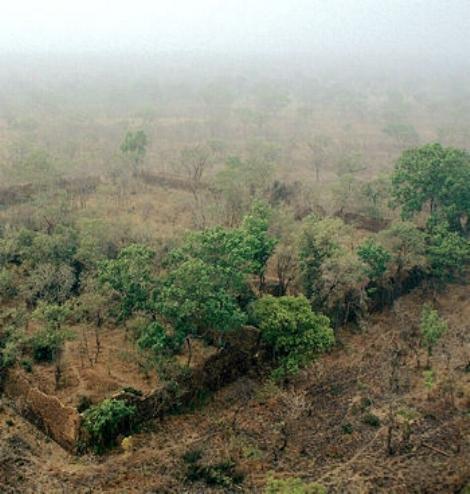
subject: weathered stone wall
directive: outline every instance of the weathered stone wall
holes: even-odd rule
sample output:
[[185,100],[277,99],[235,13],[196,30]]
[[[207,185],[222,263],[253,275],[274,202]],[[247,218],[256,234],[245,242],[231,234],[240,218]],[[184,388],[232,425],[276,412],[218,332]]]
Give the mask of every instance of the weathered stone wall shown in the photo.
[[139,423],[153,418],[161,417],[175,409],[189,405],[199,397],[202,391],[215,391],[239,378],[258,365],[264,356],[259,341],[259,331],[251,327],[245,327],[235,333],[226,336],[224,347],[205,361],[200,367],[193,369],[189,374],[182,376],[176,381],[156,390],[143,398],[124,393],[114,397],[131,402],[137,407],[137,413],[135,418]]
[[28,380],[20,371],[14,370],[10,370],[5,380],[4,387],[4,391],[7,396],[12,399],[14,406],[20,415],[24,417],[35,425],[68,451],[74,451],[77,445],[81,421],[80,416],[74,408],[63,405],[57,397],[45,394],[32,384]]
[[[143,397],[137,396],[131,393],[123,392],[111,397],[117,399],[123,399],[134,404],[138,410],[133,421],[139,423],[168,414],[174,410],[183,408],[196,401],[202,392],[215,391],[239,378],[258,365],[263,360],[264,355],[259,343],[259,332],[255,328],[245,327],[235,333],[226,336],[223,348],[209,358],[199,367],[192,369],[189,373]],[[81,417],[75,408],[63,405],[57,397],[45,394],[32,384],[21,370],[10,369],[4,380],[4,392],[12,400],[17,412],[38,427],[64,448],[72,452],[77,451],[80,442],[86,442],[86,431],[81,428]]]

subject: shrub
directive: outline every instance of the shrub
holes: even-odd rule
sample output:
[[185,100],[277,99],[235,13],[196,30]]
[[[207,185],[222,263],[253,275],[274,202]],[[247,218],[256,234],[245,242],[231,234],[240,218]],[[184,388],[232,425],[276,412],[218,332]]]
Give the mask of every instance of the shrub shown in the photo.
[[0,270],[0,302],[2,299],[7,300],[13,297],[17,294],[17,291],[12,272],[4,268]]
[[387,266],[391,259],[390,253],[384,248],[373,240],[370,238],[360,245],[357,251],[359,258],[366,263],[367,267],[366,272],[371,281],[376,281],[382,278],[387,269]]
[[348,423],[346,423],[342,425],[342,430],[343,434],[352,434],[353,432],[353,428],[352,424]]
[[20,363],[21,366],[26,372],[31,373],[33,369],[31,360],[27,359],[23,359]]
[[33,357],[36,362],[51,362],[56,360],[66,339],[70,337],[70,333],[62,328],[62,326],[69,314],[69,310],[64,306],[56,304],[51,304],[41,303],[34,312],[33,316],[46,324],[46,327],[35,333],[30,340],[30,344],[32,349]]
[[36,362],[52,362],[55,360],[63,342],[62,334],[54,330],[44,329],[39,331],[31,337],[30,342],[33,357]]
[[84,412],[83,426],[88,434],[87,440],[87,444],[93,448],[97,453],[101,453],[114,444],[116,437],[120,434],[125,434],[130,432],[134,429],[133,417],[136,412],[136,407],[128,404],[122,400],[107,399],[92,407]]
[[0,342],[0,368],[5,368],[13,366],[16,363],[17,359],[21,354],[21,339],[14,333],[10,333],[4,338]]
[[365,413],[362,418],[362,422],[373,427],[379,427],[381,423],[379,417],[372,413]]
[[67,264],[61,263],[57,264],[51,263],[40,263],[31,271],[24,288],[25,294],[29,302],[33,304],[38,300],[43,300],[52,303],[63,303],[70,297],[77,281],[75,271]]
[[78,412],[81,413],[85,412],[87,410],[92,406],[92,402],[90,398],[89,397],[84,395],[80,395],[78,399],[78,402],[76,407]]
[[295,373],[318,353],[325,351],[334,343],[334,337],[329,320],[326,316],[316,314],[312,311],[306,298],[302,296],[297,297],[287,296],[276,298],[269,295],[254,302],[250,308],[252,321],[261,329],[263,340],[272,347],[275,358],[281,365],[275,372],[276,378]]
[[283,479],[274,479],[273,477],[269,477],[263,494],[326,494],[327,492],[324,487],[317,483],[311,483],[305,482],[298,478],[294,477]]
[[467,151],[451,148],[443,148],[438,142],[415,149],[406,150],[397,162],[392,179],[392,193],[396,201],[402,208],[402,217],[406,219],[425,209],[429,211],[431,220],[435,214],[441,214],[448,220],[452,230],[461,230],[460,220],[464,217],[468,217],[470,210],[470,155]]
[[467,239],[456,233],[450,230],[447,222],[437,222],[432,228],[427,237],[427,245],[426,254],[430,267],[431,276],[440,281],[448,281],[458,277],[463,274],[465,265],[470,261],[470,244]]
[[171,336],[167,334],[163,325],[158,322],[154,321],[146,325],[141,330],[137,342],[138,347],[143,350],[148,349],[157,355],[165,355],[177,349],[177,344]]
[[378,235],[379,240],[383,242],[392,256],[392,266],[393,272],[400,283],[413,270],[419,270],[424,271],[426,267],[426,260],[425,256],[426,244],[426,235],[412,223],[407,221],[394,222],[388,229],[381,231]]
[[339,219],[335,218],[319,219],[314,216],[310,216],[306,221],[299,240],[299,260],[300,276],[305,295],[310,299],[318,292],[322,284],[321,268],[324,261],[332,256],[339,250],[341,250],[341,243],[343,239],[349,236],[349,228]]
[[135,311],[142,310],[148,310],[150,305],[150,299],[154,284],[153,267],[154,252],[146,246],[138,244],[131,244],[122,250],[119,254],[117,259],[103,261],[99,263],[99,279],[102,284],[111,288],[119,294],[120,302],[120,315],[121,319],[126,319],[132,315]]
[[432,350],[443,334],[447,331],[448,327],[446,322],[440,318],[437,310],[432,309],[427,303],[423,308],[421,317],[420,330],[423,343],[427,349],[428,353],[428,357],[432,355]]
[[202,450],[191,450],[183,455],[183,460],[187,465],[186,476],[186,480],[190,482],[196,482],[200,481],[209,486],[217,486],[226,488],[230,488],[236,484],[240,484],[243,480],[243,475],[236,470],[234,461],[229,460],[210,465],[201,464]]

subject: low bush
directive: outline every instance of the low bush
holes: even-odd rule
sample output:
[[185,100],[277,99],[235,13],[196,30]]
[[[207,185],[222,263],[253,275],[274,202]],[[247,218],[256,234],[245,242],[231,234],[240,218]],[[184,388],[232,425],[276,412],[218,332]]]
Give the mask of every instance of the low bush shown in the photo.
[[90,447],[99,454],[103,452],[114,445],[116,438],[119,434],[127,434],[133,432],[135,425],[133,422],[133,418],[136,412],[136,407],[127,403],[123,400],[107,399],[92,407],[84,412],[83,426],[87,434],[86,442],[88,447]]
[[78,412],[81,413],[85,412],[87,410],[92,406],[92,402],[90,398],[89,397],[84,395],[80,395],[78,399],[77,407],[76,407]]
[[32,373],[33,369],[31,360],[27,359],[23,359],[20,363],[21,366],[26,372],[31,373]]
[[63,342],[62,336],[58,332],[45,329],[39,331],[31,337],[30,342],[33,358],[35,362],[52,362],[55,360]]
[[318,483],[311,483],[305,482],[298,478],[294,477],[283,479],[276,479],[269,477],[263,494],[326,494],[326,489]]
[[365,413],[362,418],[362,422],[373,427],[379,427],[381,424],[379,417],[372,413]]
[[206,465],[201,463],[202,453],[200,450],[191,450],[183,455],[183,460],[187,465],[186,480],[190,482],[203,482],[209,486],[216,486],[228,489],[235,485],[240,484],[243,480],[243,475],[237,471],[235,463],[230,460],[225,461],[211,465]]
[[11,272],[4,268],[0,270],[0,300],[7,300],[12,298],[17,295],[17,290],[14,278]]

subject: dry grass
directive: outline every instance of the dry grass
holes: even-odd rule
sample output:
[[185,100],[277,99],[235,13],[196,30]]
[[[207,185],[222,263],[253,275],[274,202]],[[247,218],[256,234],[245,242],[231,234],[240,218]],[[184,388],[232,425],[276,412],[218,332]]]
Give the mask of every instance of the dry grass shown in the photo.
[[[470,475],[470,450],[466,438],[470,432],[467,414],[470,401],[470,381],[463,369],[469,359],[468,323],[470,316],[467,286],[453,286],[444,293],[436,296],[435,305],[449,322],[449,330],[431,361],[437,377],[435,387],[429,397],[413,353],[407,350],[399,332],[411,329],[403,326],[403,319],[392,310],[373,316],[361,332],[345,330],[339,335],[340,346],[296,378],[282,391],[251,375],[218,392],[208,404],[192,413],[170,417],[159,423],[150,424],[150,429],[134,436],[126,451],[115,451],[99,462],[90,458],[74,460],[50,443],[44,453],[36,448],[25,453],[28,462],[18,470],[25,478],[16,485],[23,492],[34,485],[33,467],[38,468],[38,458],[51,454],[39,467],[38,479],[47,479],[48,492],[60,492],[57,486],[63,485],[67,492],[84,492],[85,485],[98,492],[217,492],[216,488],[185,482],[185,464],[181,458],[188,450],[202,450],[204,464],[214,464],[227,459],[233,460],[245,475],[241,490],[245,492],[261,492],[269,470],[280,478],[294,476],[321,483],[334,493],[395,492],[425,492],[442,493],[453,492],[464,486]],[[428,295],[418,290],[400,300],[400,310],[407,314],[406,324],[414,324]],[[3,441],[19,433],[26,443],[44,442],[43,436],[15,416],[15,427],[2,429]],[[392,362],[391,341],[403,349],[398,374],[398,389],[391,385]],[[454,381],[454,402],[452,406],[445,382],[452,373]],[[380,426],[374,427],[364,422],[364,414],[372,413],[380,419]],[[393,410],[392,455],[386,450],[390,419]],[[449,368],[446,348],[453,353]]]

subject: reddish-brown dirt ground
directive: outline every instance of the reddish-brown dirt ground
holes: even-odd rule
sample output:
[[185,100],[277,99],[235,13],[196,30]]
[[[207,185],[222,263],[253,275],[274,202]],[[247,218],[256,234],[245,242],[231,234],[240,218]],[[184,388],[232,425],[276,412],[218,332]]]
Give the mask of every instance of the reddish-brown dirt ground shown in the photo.
[[[3,397],[0,418],[0,492],[13,493],[146,492],[151,493],[262,492],[270,471],[277,478],[297,477],[320,483],[331,493],[444,493],[459,492],[470,483],[470,375],[468,368],[470,357],[470,303],[468,286],[455,285],[436,295],[418,289],[400,299],[393,308],[372,316],[359,328],[343,328],[338,335],[337,347],[281,389],[257,374],[247,376],[218,392],[192,411],[155,421],[106,456],[72,457],[17,415]],[[432,387],[426,388],[423,374],[426,362],[425,352],[421,349],[418,369],[413,335],[424,301],[431,302],[448,322],[449,329],[430,358],[434,374]],[[201,464],[210,466],[230,459],[244,478],[240,485],[210,486],[202,481],[192,482],[187,479],[188,467],[182,457],[186,452],[200,450]]]
[[157,387],[158,381],[156,372],[150,368],[146,373],[143,360],[136,350],[131,337],[121,328],[101,328],[100,333],[100,352],[95,364],[96,348],[94,328],[82,326],[76,326],[69,329],[74,334],[74,338],[66,342],[65,349],[61,358],[62,375],[60,388],[56,389],[55,382],[55,365],[51,364],[34,365],[32,374],[26,375],[40,389],[46,393],[55,395],[65,404],[75,406],[80,396],[85,396],[95,403],[109,396],[125,387],[132,387],[146,393]]

